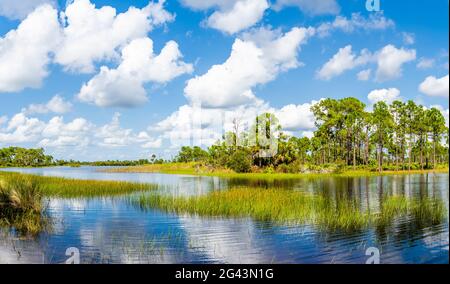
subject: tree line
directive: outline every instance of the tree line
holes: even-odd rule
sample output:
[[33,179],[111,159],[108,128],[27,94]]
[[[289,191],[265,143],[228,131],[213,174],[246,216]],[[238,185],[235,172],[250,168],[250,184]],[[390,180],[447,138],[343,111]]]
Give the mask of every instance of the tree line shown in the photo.
[[85,166],[133,166],[149,164],[160,164],[165,162],[164,160],[156,157],[156,155],[152,155],[150,159],[128,160],[112,160],[88,162],[72,160],[56,160],[50,155],[46,155],[43,148],[31,149],[16,147],[9,147],[5,148],[0,148],[0,167],[34,167],[57,166],[71,166],[75,167],[84,165]]
[[29,149],[17,147],[10,147],[6,148],[0,148],[0,166],[5,167],[35,167],[48,166],[54,164],[53,157],[44,153],[44,149],[40,148],[36,149]]
[[[240,122],[235,119],[233,131],[225,133],[222,139],[206,149],[196,146],[183,146],[172,162],[199,162],[213,168],[227,168],[239,172],[282,172],[297,173],[301,172],[334,171],[344,168],[375,170],[402,170],[435,169],[439,167],[448,167],[449,130],[446,124],[445,118],[437,108],[427,108],[412,101],[403,102],[395,101],[390,104],[383,102],[375,103],[371,111],[367,111],[365,104],[357,99],[351,97],[342,99],[325,99],[312,106],[311,110],[315,118],[316,130],[311,138],[290,136],[283,132],[278,120],[273,113],[265,113],[257,116],[249,129],[240,130]],[[0,167],[79,166],[83,165],[100,166],[132,166],[150,164],[160,164],[170,162],[157,157],[153,154],[149,159],[129,160],[123,161],[113,160],[90,162],[83,162],[72,160],[56,160],[50,155],[46,155],[43,148],[29,149],[17,147],[0,148]]]
[[[205,150],[199,147],[182,147],[174,160],[180,162],[200,161],[214,167],[225,167],[240,172],[260,171],[297,172],[330,168],[359,168],[382,171],[389,170],[436,169],[441,165],[448,166],[448,129],[446,125],[445,118],[437,108],[427,108],[412,101],[394,101],[391,105],[381,101],[373,105],[373,109],[368,112],[364,103],[355,98],[350,97],[342,99],[325,99],[312,106],[311,110],[315,118],[316,130],[311,138],[290,136],[282,131],[277,119],[273,114],[267,113],[258,116],[249,130],[240,132],[237,126],[233,131],[226,133],[221,140]],[[270,155],[273,146],[269,141],[272,136],[276,136],[277,144],[276,152]]]

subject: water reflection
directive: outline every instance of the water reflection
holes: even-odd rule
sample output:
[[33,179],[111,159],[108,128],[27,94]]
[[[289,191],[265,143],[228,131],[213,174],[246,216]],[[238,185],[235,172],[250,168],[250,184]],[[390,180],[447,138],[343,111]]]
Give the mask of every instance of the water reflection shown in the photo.
[[419,216],[411,215],[397,217],[386,224],[373,224],[366,229],[349,232],[323,230],[312,224],[291,226],[255,221],[250,218],[206,218],[197,216],[168,214],[157,210],[142,211],[128,203],[126,198],[68,199],[50,199],[48,212],[54,221],[53,230],[49,233],[44,232],[34,239],[21,239],[8,230],[2,230],[0,237],[0,263],[63,263],[67,257],[64,251],[69,247],[80,248],[82,262],[89,263],[365,263],[365,249],[374,245],[381,250],[381,263],[448,263],[449,236],[448,232],[449,174],[401,175],[397,176],[342,178],[331,177],[308,179],[260,181],[240,179],[224,179],[208,177],[179,176],[155,174],[111,174],[99,173],[90,168],[72,168],[31,169],[19,170],[44,175],[56,175],[74,178],[126,180],[130,181],[155,182],[170,186],[166,194],[182,195],[205,194],[212,190],[219,190],[238,185],[286,188],[324,197],[335,206],[345,203],[362,212],[379,212],[388,196],[397,196],[420,202],[427,207],[427,201],[435,199],[442,201],[447,213],[444,219],[437,223],[424,222]]

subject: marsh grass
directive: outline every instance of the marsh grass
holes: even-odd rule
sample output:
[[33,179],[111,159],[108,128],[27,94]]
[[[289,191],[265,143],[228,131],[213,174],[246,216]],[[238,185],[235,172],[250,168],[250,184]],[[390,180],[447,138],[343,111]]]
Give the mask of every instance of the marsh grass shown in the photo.
[[298,224],[311,223],[328,230],[337,230],[352,231],[362,229],[372,224],[377,225],[386,225],[398,216],[410,214],[413,218],[420,218],[421,222],[436,223],[442,221],[446,214],[442,201],[436,200],[432,201],[411,201],[401,197],[388,197],[383,201],[383,205],[379,212],[373,213],[367,210],[363,210],[354,202],[350,200],[332,201],[324,196],[315,196],[295,191],[274,188],[268,189],[248,187],[239,187],[226,190],[212,192],[203,196],[178,197],[162,195],[155,193],[131,199],[134,204],[145,210],[155,208],[168,212],[193,214],[201,216],[222,217],[249,217],[261,221],[269,221],[286,224]]
[[179,174],[205,176],[215,176],[223,178],[240,178],[262,180],[281,180],[288,179],[311,178],[336,177],[356,177],[375,176],[398,175],[422,174],[427,173],[449,173],[449,168],[441,168],[433,170],[414,170],[384,171],[381,173],[377,171],[371,171],[367,169],[347,170],[336,173],[327,173],[329,172],[320,173],[237,173],[227,169],[223,169],[211,168],[196,162],[191,162],[189,163],[177,163],[155,164],[125,167],[120,167],[101,169],[102,172],[119,173],[154,173]]
[[211,170],[204,166],[194,162],[188,163],[175,163],[155,164],[141,165],[137,166],[121,167],[114,167],[103,169],[98,170],[102,172],[119,173],[156,173],[179,174],[194,175],[211,173]]
[[51,224],[50,219],[46,216],[44,208],[45,198],[51,197],[66,198],[95,198],[116,196],[158,189],[157,185],[149,184],[109,181],[78,180],[55,177],[47,177],[16,173],[0,172],[0,226],[13,228],[21,234],[31,235],[50,230]]
[[18,175],[20,176],[14,176],[0,177],[0,226],[13,228],[21,234],[26,235],[34,235],[45,229],[48,229],[50,224],[48,219],[44,214],[42,189],[38,181],[33,177]]
[[35,183],[37,183],[41,189],[41,194],[47,197],[74,198],[91,198],[115,196],[123,195],[157,189],[160,186],[153,184],[124,182],[116,181],[81,180],[56,177],[52,177],[11,173],[0,173],[0,178],[7,177],[14,180],[23,176],[31,177]]

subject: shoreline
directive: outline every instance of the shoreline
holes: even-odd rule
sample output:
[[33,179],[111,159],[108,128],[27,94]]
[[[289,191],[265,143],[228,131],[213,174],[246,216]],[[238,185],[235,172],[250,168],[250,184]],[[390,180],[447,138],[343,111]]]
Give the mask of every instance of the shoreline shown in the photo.
[[329,172],[317,173],[312,172],[306,173],[238,173],[227,170],[217,170],[209,171],[204,168],[195,168],[192,163],[184,164],[174,163],[175,164],[150,165],[112,168],[99,170],[100,172],[113,173],[150,173],[173,174],[197,176],[205,176],[226,178],[267,179],[288,179],[309,178],[332,177],[356,177],[375,176],[398,175],[424,174],[435,173],[449,173],[449,168],[444,168],[425,170],[401,170],[397,171],[393,170],[387,170],[382,172],[366,170],[349,170],[338,173]]

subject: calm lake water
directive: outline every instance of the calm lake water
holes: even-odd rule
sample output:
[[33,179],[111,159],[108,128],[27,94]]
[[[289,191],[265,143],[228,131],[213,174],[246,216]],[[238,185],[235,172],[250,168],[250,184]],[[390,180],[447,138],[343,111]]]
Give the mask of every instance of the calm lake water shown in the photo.
[[[87,199],[49,199],[48,212],[54,223],[51,233],[43,233],[34,239],[24,239],[4,229],[0,233],[0,263],[64,263],[67,258],[66,249],[73,247],[79,249],[82,263],[351,263],[364,264],[368,258],[365,251],[371,246],[379,249],[381,263],[449,263],[449,242],[448,215],[440,224],[423,225],[410,216],[397,218],[387,227],[374,227],[352,233],[326,230],[310,225],[285,226],[268,222],[258,222],[248,218],[231,219],[227,218],[209,218],[186,215],[167,214],[158,210],[143,211],[129,203],[126,197]],[[434,174],[346,178],[329,177],[310,179],[263,181],[161,174],[107,173],[98,172],[98,168],[88,167],[74,168],[60,167],[55,168],[21,169],[1,169],[9,171],[83,179],[114,180],[155,183],[167,185],[166,194],[193,195],[204,194],[212,190],[225,190],[231,186],[240,185],[287,188],[325,196],[333,201],[346,200],[357,203],[360,208],[377,210],[383,197],[395,194],[414,199],[440,198],[449,212],[449,174]]]

